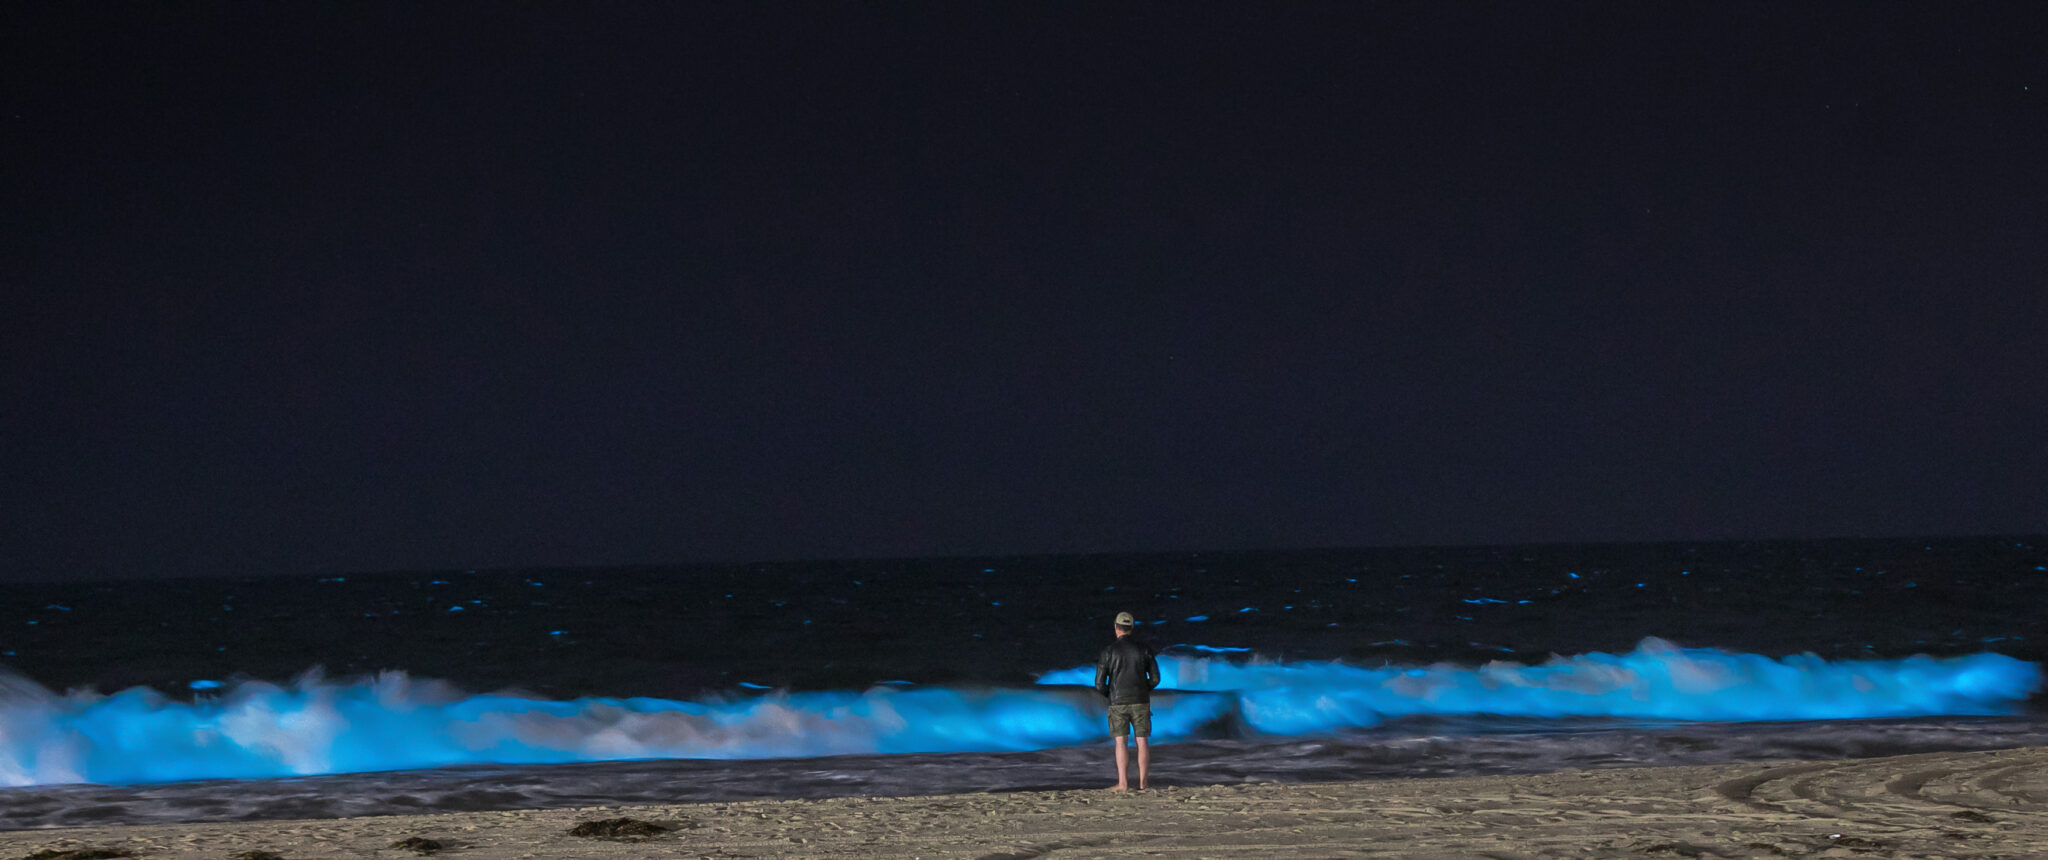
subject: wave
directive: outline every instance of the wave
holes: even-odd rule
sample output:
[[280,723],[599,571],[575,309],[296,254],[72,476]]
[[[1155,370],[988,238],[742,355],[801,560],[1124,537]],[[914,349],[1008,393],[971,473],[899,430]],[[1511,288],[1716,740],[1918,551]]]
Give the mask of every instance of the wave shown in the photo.
[[[1680,646],[1650,637],[1630,653],[1557,656],[1538,666],[1498,660],[1476,668],[1449,664],[1418,667],[1363,668],[1336,662],[1242,662],[1164,655],[1160,659],[1163,689],[1232,692],[1249,728],[1266,734],[1285,735],[1378,724],[1387,718],[1422,714],[1551,717],[1607,717],[1691,721],[1811,720],[1933,716],[1985,716],[2009,714],[2042,686],[2038,665],[1991,652],[1947,659],[1922,656],[1893,660],[1829,661],[1810,654],[1781,658]],[[1086,666],[1042,675],[1041,684],[1091,684],[1094,670]]]
[[[762,759],[839,755],[1026,751],[1099,740],[1105,732],[1089,666],[1046,673],[1035,687],[986,689],[884,685],[864,691],[776,692],[691,701],[648,698],[551,700],[507,692],[471,696],[446,683],[391,672],[342,683],[311,673],[288,685],[246,680],[180,701],[143,687],[106,695],[84,690],[59,695],[21,677],[0,678],[0,784],[145,783],[214,778],[260,778],[428,768],[462,764],[546,764],[644,759]],[[1827,661],[1811,656],[1779,658],[1682,648],[1652,638],[1629,654],[1558,657],[1536,667],[1512,663],[1365,668],[1334,662],[1279,662],[1168,655],[1161,659],[1166,691],[1155,700],[1154,737],[1164,741],[1223,735],[1290,736],[1369,726],[1404,715],[1611,716],[1700,721],[1829,719],[2014,713],[2042,684],[2039,666],[1997,654],[1877,661]]]

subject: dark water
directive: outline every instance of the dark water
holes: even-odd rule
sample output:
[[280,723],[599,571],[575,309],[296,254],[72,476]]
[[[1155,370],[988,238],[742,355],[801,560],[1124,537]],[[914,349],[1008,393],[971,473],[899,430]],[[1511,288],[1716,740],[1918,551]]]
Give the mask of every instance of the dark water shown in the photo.
[[2028,538],[1113,555],[590,570],[534,570],[0,587],[0,661],[20,677],[0,683],[0,785],[0,826],[310,816],[741,797],[1080,787],[1104,780],[1099,703],[1081,683],[1116,611],[1134,611],[1166,655],[1170,683],[1158,703],[1161,782],[1331,779],[1887,753],[2048,743],[2048,723],[2031,704],[2048,635],[2048,552]]

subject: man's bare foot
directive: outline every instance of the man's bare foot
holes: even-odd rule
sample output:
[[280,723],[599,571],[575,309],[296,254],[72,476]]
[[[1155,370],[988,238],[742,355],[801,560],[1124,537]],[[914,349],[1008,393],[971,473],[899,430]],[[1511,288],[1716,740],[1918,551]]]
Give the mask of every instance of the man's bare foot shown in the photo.
[[1149,784],[1142,783],[1138,786],[1138,790],[1141,791],[1149,790]]
[[1119,783],[1119,784],[1112,786],[1110,790],[1120,792],[1127,792],[1129,789],[1127,784]]

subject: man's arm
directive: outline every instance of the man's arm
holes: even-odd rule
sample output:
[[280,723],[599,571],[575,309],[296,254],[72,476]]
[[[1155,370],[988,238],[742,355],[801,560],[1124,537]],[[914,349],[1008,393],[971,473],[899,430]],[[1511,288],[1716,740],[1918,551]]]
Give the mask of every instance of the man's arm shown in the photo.
[[1094,686],[1098,694],[1105,696],[1109,695],[1109,681],[1108,674],[1110,658],[1110,650],[1105,648],[1099,657]]
[[1146,657],[1146,678],[1148,685],[1148,689],[1156,689],[1164,679],[1158,664],[1157,656],[1148,649]]

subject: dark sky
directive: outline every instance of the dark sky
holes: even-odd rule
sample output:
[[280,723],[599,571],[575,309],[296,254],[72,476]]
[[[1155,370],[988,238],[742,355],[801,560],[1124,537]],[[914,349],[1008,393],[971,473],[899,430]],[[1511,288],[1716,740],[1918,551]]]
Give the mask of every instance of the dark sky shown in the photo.
[[13,3],[0,17],[0,579],[1177,549],[2048,532],[2048,13],[2031,3],[819,3]]

